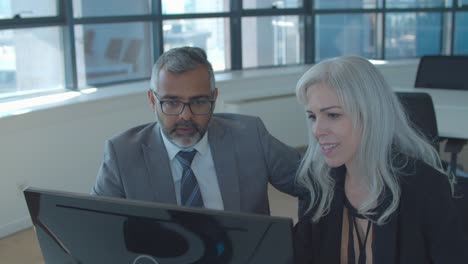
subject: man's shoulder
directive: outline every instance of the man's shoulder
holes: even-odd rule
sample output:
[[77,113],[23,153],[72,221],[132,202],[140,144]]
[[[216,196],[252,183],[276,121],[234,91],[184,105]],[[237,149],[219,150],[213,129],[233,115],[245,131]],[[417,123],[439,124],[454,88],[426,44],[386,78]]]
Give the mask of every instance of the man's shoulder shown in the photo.
[[244,127],[248,126],[257,125],[258,122],[261,122],[260,118],[253,116],[240,114],[228,113],[215,113],[213,116],[213,121],[223,126],[240,127]]
[[155,131],[156,122],[151,122],[153,123],[148,123],[136,126],[126,130],[116,135],[115,135],[108,140],[112,141],[114,143],[131,143],[140,142],[144,140]]

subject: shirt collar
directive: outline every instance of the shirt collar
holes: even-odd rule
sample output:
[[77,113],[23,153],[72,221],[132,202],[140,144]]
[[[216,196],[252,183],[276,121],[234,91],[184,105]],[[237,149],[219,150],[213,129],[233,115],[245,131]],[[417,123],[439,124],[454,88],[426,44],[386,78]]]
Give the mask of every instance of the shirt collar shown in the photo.
[[184,151],[189,151],[193,149],[197,150],[197,152],[203,156],[207,154],[209,150],[208,137],[208,131],[206,131],[206,132],[202,139],[196,144],[193,147],[186,149],[181,148],[170,141],[162,131],[162,129],[160,126],[160,132],[162,136],[163,140],[165,146],[170,160],[173,160],[179,151],[183,150]]

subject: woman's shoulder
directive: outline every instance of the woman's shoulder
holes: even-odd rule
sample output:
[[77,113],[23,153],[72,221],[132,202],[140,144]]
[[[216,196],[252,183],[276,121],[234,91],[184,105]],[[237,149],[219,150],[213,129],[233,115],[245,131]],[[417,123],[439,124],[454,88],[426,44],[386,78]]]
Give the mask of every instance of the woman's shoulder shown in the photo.
[[295,231],[301,230],[299,231],[309,230],[311,229],[313,224],[312,217],[313,216],[311,212],[310,211],[300,217],[299,218],[297,222],[294,226]]
[[418,193],[422,192],[431,194],[431,190],[439,190],[445,186],[448,189],[450,189],[450,183],[447,175],[432,166],[421,160],[412,158],[408,158],[404,165],[398,169],[398,179],[403,190],[408,189],[412,192]]
[[417,181],[425,179],[426,180],[432,178],[436,180],[447,179],[447,175],[431,165],[422,160],[406,156],[402,156],[404,157],[399,157],[397,162],[395,162],[393,167],[400,178],[407,178],[407,176]]

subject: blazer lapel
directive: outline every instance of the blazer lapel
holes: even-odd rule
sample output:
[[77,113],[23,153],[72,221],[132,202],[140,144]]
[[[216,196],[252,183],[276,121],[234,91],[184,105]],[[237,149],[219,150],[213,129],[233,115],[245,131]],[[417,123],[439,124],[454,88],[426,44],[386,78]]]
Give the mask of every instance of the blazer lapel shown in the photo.
[[[373,252],[374,260],[378,261],[378,263],[387,264],[391,264],[398,263],[398,258],[399,254],[398,249],[398,216],[399,207],[396,212],[394,212],[388,222],[381,226],[374,224],[373,228],[375,233],[374,237],[373,246]],[[377,209],[377,214],[378,216],[382,215],[384,209],[388,208],[391,202],[391,196],[388,194],[390,193],[388,190],[383,193],[387,194],[383,199],[383,201]]]
[[224,209],[231,211],[240,211],[240,202],[239,179],[236,161],[234,141],[230,132],[226,129],[213,117],[209,126],[208,139],[213,159],[220,190],[223,201]]
[[149,136],[147,142],[142,144],[142,150],[146,165],[150,184],[149,189],[153,195],[154,201],[164,203],[177,204],[174,188],[174,183],[170,166],[170,162],[167,153],[160,131],[159,124],[156,124],[152,132]]
[[332,201],[330,211],[320,223],[320,239],[322,243],[319,244],[321,248],[319,263],[340,263],[340,258],[342,227],[342,223],[344,200],[344,175],[343,168],[333,169],[333,173],[336,179],[334,196]]
[[[345,166],[332,170],[332,175],[336,178],[335,191],[329,214],[325,216],[323,220],[320,221],[318,229],[320,242],[315,244],[320,245],[319,258],[319,263],[340,263],[343,209],[344,203],[344,180]],[[386,264],[392,264],[397,263],[399,254],[398,249],[398,209],[384,226],[373,225],[374,235],[372,248],[373,252],[373,263]],[[387,195],[381,204],[377,209],[377,215],[381,215],[384,209],[388,207],[391,201],[391,197]],[[384,193],[389,194],[386,190]]]

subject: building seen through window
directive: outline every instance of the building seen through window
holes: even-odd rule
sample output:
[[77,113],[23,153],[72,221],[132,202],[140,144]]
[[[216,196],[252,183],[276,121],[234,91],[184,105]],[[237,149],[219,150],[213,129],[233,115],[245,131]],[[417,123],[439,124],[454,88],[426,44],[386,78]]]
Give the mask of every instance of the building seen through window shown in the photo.
[[[34,28],[8,29],[0,30],[0,99],[16,96],[28,95],[34,93],[47,92],[64,89],[63,51],[61,38],[62,36],[60,27],[36,27]],[[53,0],[43,0],[34,2],[21,0],[0,0],[0,19],[14,19],[31,18],[57,15],[57,3]]]

